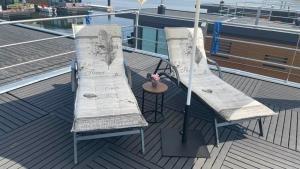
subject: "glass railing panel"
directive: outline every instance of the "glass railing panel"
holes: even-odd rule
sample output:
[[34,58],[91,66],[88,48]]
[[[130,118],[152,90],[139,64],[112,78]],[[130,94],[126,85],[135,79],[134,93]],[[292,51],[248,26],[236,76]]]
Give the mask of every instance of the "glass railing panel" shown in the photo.
[[[269,77],[277,78],[278,79],[296,82],[300,83],[300,52],[298,39],[299,35],[295,35],[293,42],[286,43],[282,42],[271,42],[255,39],[228,36],[221,33],[219,44],[219,50],[217,54],[210,55],[211,39],[211,35],[206,36],[205,41],[205,45],[207,56],[217,61],[221,66],[229,68],[236,69]],[[163,29],[160,29],[141,26],[142,36],[138,38],[142,41],[141,50],[152,52],[165,55],[168,55],[167,46]]]
[[[22,80],[28,78],[63,69],[69,67],[71,61],[75,56],[75,49],[72,28],[72,24],[86,24],[88,18],[84,17],[72,18],[64,18],[62,19],[56,18],[52,20],[37,20],[30,22],[28,20],[24,22],[9,24],[10,23],[4,24],[5,22],[0,23],[0,86],[1,86]],[[114,16],[107,17],[109,16],[92,16],[90,20],[90,24],[117,24],[122,26],[122,37],[124,40],[124,45],[128,45],[128,40],[133,38],[132,35],[134,31],[133,21],[128,19],[118,18]]]

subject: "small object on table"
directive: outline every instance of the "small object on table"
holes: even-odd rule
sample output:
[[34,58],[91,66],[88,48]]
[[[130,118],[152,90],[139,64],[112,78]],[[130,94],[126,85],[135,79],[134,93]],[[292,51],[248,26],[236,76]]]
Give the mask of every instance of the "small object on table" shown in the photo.
[[[154,112],[155,114],[154,120],[150,120],[147,122],[151,123],[155,123],[160,122],[163,120],[164,120],[163,108],[164,102],[164,93],[168,90],[168,86],[165,84],[161,82],[158,82],[156,87],[153,87],[153,86],[152,82],[147,82],[143,84],[143,88],[142,105],[142,113],[145,113]],[[155,108],[154,110],[144,111],[145,93],[152,94],[156,95],[155,96]],[[158,96],[161,95],[161,100],[160,111],[158,111]],[[161,121],[157,121],[157,114],[160,113],[162,117],[162,119]]]
[[159,74],[155,73],[157,74],[152,74],[151,77],[152,87],[156,88],[159,82],[160,78]]

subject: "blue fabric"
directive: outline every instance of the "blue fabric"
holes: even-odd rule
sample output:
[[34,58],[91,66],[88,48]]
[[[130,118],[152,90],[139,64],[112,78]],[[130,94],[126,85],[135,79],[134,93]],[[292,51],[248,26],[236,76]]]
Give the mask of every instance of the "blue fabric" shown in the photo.
[[85,17],[86,23],[87,25],[91,24],[92,17],[90,15],[92,12],[91,13],[90,11],[88,16]]
[[222,23],[218,21],[214,23],[214,27],[212,37],[211,48],[210,52],[212,53],[210,54],[216,54],[218,52],[219,48],[219,36],[222,24]]

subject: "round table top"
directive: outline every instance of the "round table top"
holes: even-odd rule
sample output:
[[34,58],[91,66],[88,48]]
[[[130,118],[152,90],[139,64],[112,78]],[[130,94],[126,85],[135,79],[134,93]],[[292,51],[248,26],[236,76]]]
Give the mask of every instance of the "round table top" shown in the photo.
[[168,90],[168,86],[165,84],[161,82],[158,83],[157,87],[153,87],[151,82],[147,82],[143,84],[143,90],[150,93],[158,94],[163,93]]

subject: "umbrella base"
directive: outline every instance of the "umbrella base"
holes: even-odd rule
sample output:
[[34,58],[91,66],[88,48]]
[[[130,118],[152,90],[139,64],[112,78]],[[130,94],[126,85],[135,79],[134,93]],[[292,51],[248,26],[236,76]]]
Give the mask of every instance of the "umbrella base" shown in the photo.
[[161,131],[162,147],[162,155],[164,156],[179,157],[208,158],[210,157],[210,155],[202,135],[200,131],[192,130],[187,130],[187,138],[185,143],[182,143],[182,135],[181,135],[179,130],[177,129],[162,129]]

